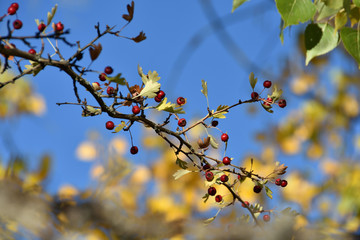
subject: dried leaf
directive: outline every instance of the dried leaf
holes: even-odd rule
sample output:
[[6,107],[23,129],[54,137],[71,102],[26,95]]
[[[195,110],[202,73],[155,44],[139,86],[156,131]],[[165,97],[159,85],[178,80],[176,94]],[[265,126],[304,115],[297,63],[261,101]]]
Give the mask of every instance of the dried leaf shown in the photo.
[[138,36],[131,38],[134,42],[138,43],[146,39],[145,33],[142,31],[141,31]]
[[200,149],[203,149],[208,147],[210,143],[210,138],[209,136],[203,139],[204,140],[199,139],[197,142]]
[[102,47],[100,43],[98,43],[98,45],[93,44],[89,49],[90,55],[92,61],[96,60],[100,54],[102,50]]
[[283,164],[280,165],[275,167],[274,172],[274,174],[281,175],[285,174],[286,173],[286,169],[289,168]]
[[134,12],[134,1],[132,1],[130,6],[128,3],[127,8],[128,14],[123,14],[123,17],[122,15],[123,19],[124,19],[130,23],[132,21]]

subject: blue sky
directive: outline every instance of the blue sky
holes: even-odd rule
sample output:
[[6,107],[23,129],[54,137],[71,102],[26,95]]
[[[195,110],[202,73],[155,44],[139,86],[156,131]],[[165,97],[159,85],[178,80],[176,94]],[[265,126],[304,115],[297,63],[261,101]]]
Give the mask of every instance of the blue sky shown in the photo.
[[[216,18],[213,12],[206,12],[201,1],[159,1],[137,0],[135,4],[134,20],[120,35],[133,37],[143,30],[148,38],[139,44],[122,38],[106,36],[99,40],[103,47],[102,55],[90,66],[101,72],[106,65],[111,65],[116,72],[121,72],[130,83],[141,83],[136,69],[138,64],[143,67],[144,71],[156,70],[161,78],[162,89],[166,92],[169,100],[175,101],[178,96],[186,97],[188,102],[185,108],[187,118],[200,117],[206,114],[206,100],[200,91],[202,78],[208,82],[210,104],[213,109],[222,104],[231,105],[240,99],[245,100],[250,98],[251,89],[248,80],[249,73],[253,71],[261,84],[266,78],[276,82],[276,77],[284,63],[284,56],[295,46],[296,28],[290,31],[285,31],[285,41],[283,46],[278,38],[280,18],[272,1],[249,1],[231,15],[232,1],[210,1],[216,14],[223,17],[225,30],[214,31],[208,21]],[[90,185],[89,169],[93,164],[79,161],[74,154],[79,143],[85,140],[89,131],[94,130],[100,132],[105,142],[114,136],[104,128],[105,122],[110,119],[104,115],[98,117],[86,118],[81,117],[81,108],[74,106],[56,106],[57,102],[75,102],[71,79],[56,69],[48,67],[35,78],[29,77],[37,92],[44,96],[47,104],[47,111],[43,117],[28,116],[2,123],[0,129],[2,133],[11,130],[13,140],[22,154],[28,158],[31,166],[35,166],[42,153],[50,153],[54,159],[52,174],[48,186],[49,191],[56,191],[63,183],[70,183],[79,188],[84,188]],[[29,0],[19,1],[20,7],[17,15],[23,22],[23,29],[16,34],[34,34],[36,27],[34,19],[46,20],[46,14],[57,2],[59,7],[53,22],[61,21],[72,33],[66,38],[73,43],[79,40],[82,46],[97,36],[94,26],[98,21],[101,27],[117,25],[118,30],[126,23],[121,17],[126,11],[126,5],[131,1],[101,1],[89,0],[71,1],[65,0],[59,1]],[[249,115],[247,106],[240,106],[229,113],[227,119],[221,121],[221,130],[229,132],[232,142],[228,149],[228,153],[239,159],[249,153],[259,152],[260,146],[255,143],[253,134],[259,129],[265,129],[275,123],[289,112],[292,106],[283,109],[275,108],[275,114],[268,114],[257,104],[258,114]],[[76,50],[60,43],[60,48],[65,58],[71,56]],[[5,10],[12,1],[1,1],[0,6]],[[132,158],[140,163],[143,156],[142,151]],[[87,51],[82,63],[85,67],[90,62]],[[96,74],[88,74],[88,81],[98,81]],[[138,124],[133,131],[136,137],[141,128]],[[0,28],[1,34],[5,33],[6,27],[1,23]],[[52,52],[50,45],[46,43],[46,51]],[[27,49],[18,42],[17,47]],[[128,134],[120,133],[127,139]],[[245,61],[243,55],[250,60]],[[271,72],[272,79],[267,73]],[[33,41],[33,45],[40,45]]]

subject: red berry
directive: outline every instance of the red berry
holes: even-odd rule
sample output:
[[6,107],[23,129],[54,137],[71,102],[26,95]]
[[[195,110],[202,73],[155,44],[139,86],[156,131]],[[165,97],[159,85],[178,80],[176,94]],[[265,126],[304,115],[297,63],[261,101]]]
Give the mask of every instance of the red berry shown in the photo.
[[283,181],[279,178],[275,180],[275,184],[278,186],[282,185],[281,184],[281,181]]
[[210,167],[210,164],[206,163],[208,164],[206,164],[202,167],[204,171],[205,170],[210,169],[211,165]]
[[186,102],[185,98],[181,97],[178,97],[177,100],[177,104],[180,105],[184,105]]
[[105,66],[104,72],[107,74],[112,74],[113,72],[113,68],[111,66],[107,66],[106,68]]
[[209,187],[208,190],[208,194],[212,196],[214,196],[216,193],[217,192],[215,187]]
[[272,82],[268,80],[266,80],[266,82],[265,80],[263,84],[264,88],[270,88],[272,84]]
[[227,182],[229,180],[228,176],[224,174],[224,175],[221,176],[220,179],[222,182]]
[[36,51],[33,49],[31,49],[27,52],[31,54],[36,54]]
[[[250,205],[248,201],[244,201],[244,203],[242,203],[242,206],[243,208],[246,208],[246,205],[249,206]],[[246,203],[244,204],[244,203]],[[247,204],[245,205],[245,204]]]
[[17,3],[13,3],[9,6],[15,8],[16,10],[16,12],[19,8],[19,4]]
[[134,155],[138,153],[138,147],[136,146],[132,146],[130,149],[130,153]]
[[99,80],[104,81],[106,80],[106,76],[108,76],[104,73],[101,73],[99,76]]
[[136,105],[132,107],[132,111],[134,115],[135,113],[135,115],[140,113],[140,107]]
[[155,98],[154,98],[156,102],[161,102],[162,100],[160,97],[159,99],[157,95]]
[[231,159],[228,157],[224,157],[223,160],[223,164],[225,165],[229,165],[231,163]]
[[282,180],[281,183],[281,187],[286,187],[288,183],[286,180]]
[[13,24],[14,29],[21,29],[23,24],[22,25],[22,21],[18,19],[14,21]]
[[224,133],[221,135],[221,139],[223,142],[227,142],[229,138],[228,134]]
[[163,99],[165,96],[166,95],[164,91],[160,90],[157,94],[157,96],[159,99]]
[[183,118],[182,118],[178,120],[178,125],[181,127],[185,127],[186,123],[187,123],[185,119]]
[[115,91],[113,87],[108,87],[107,89],[107,93],[108,95],[112,95],[116,92]]
[[17,9],[15,7],[11,6],[8,8],[8,14],[10,15],[14,15],[16,13]]
[[44,23],[40,23],[38,26],[38,30],[41,32],[43,32],[45,30],[46,26]]
[[278,106],[282,108],[286,107],[286,100],[284,99],[280,99],[278,103],[280,105]]
[[109,131],[110,130],[114,129],[115,126],[113,122],[111,121],[107,121],[106,123],[106,127]]
[[267,214],[263,216],[263,219],[265,222],[269,222],[270,220],[270,215]]
[[60,32],[63,31],[64,27],[64,25],[60,22],[59,22],[55,24],[55,30],[56,32]]
[[258,98],[259,94],[256,92],[252,92],[251,94],[251,98],[255,100]]
[[213,120],[211,123],[212,126],[215,127],[218,125],[218,121],[217,120]]
[[207,180],[208,181],[212,181],[214,178],[214,176],[212,172],[211,171],[207,171],[205,174],[205,176]]
[[256,193],[260,193],[262,189],[263,188],[259,185],[255,185],[257,186],[254,186],[253,191]]
[[215,195],[215,201],[217,202],[221,202],[222,200],[222,196],[221,195],[217,195],[216,197]]

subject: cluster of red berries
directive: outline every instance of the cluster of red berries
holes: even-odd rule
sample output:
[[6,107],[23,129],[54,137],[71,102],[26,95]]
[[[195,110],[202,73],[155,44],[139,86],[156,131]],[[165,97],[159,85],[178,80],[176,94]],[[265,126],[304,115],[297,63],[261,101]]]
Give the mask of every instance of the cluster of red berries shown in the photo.
[[215,201],[217,202],[221,202],[222,200],[222,196],[220,195],[216,195],[216,191],[217,192],[215,187],[209,187],[208,192],[209,195],[211,196],[215,196]]
[[[8,11],[8,15],[14,15],[16,14],[18,9],[19,9],[19,4],[17,3],[13,3],[9,6]],[[21,29],[23,24],[21,20],[17,19],[13,21],[13,25],[14,29],[19,30],[17,29]]]
[[286,180],[283,180],[279,178],[275,180],[275,185],[283,187],[286,187],[288,183]]
[[[107,126],[105,127],[109,130],[113,130],[115,126],[113,122],[111,121],[107,121],[105,126]],[[138,153],[138,147],[136,146],[132,146],[130,149],[130,153],[134,155]]]
[[[277,104],[278,104],[278,106],[282,108],[286,107],[287,104],[285,99],[280,99]],[[269,97],[265,100],[264,100],[263,104],[267,106],[271,106],[269,105],[273,104],[273,99]],[[267,80],[263,82],[264,89],[265,88],[270,88],[272,86],[272,82],[269,80]],[[251,94],[251,98],[255,100],[257,100],[259,98],[259,94],[257,92],[253,91]]]
[[106,76],[112,74],[113,72],[113,68],[111,66],[107,66],[106,68],[105,66],[104,72],[99,75],[99,80],[104,81],[106,80]]

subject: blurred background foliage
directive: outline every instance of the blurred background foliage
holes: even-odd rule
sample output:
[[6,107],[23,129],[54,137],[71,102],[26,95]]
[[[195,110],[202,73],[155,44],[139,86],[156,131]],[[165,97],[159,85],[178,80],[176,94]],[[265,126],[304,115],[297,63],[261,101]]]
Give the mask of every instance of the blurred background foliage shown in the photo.
[[[89,173],[93,181],[87,189],[78,189],[69,184],[64,185],[54,194],[48,193],[46,187],[53,156],[45,154],[39,159],[37,167],[29,167],[26,157],[11,153],[9,159],[2,159],[0,167],[0,239],[189,239],[262,239],[265,233],[268,239],[356,239],[359,233],[360,221],[360,167],[359,156],[360,150],[359,119],[360,81],[358,72],[334,67],[332,56],[340,55],[347,61],[340,46],[331,54],[316,58],[306,68],[298,62],[304,62],[305,54],[303,36],[298,34],[298,48],[287,56],[281,77],[272,80],[287,92],[288,104],[293,106],[290,111],[275,123],[253,134],[262,150],[240,159],[241,166],[250,166],[250,159],[254,158],[253,167],[260,174],[270,173],[276,161],[287,159],[302,159],[290,168],[285,176],[289,186],[278,191],[272,186],[274,197],[272,201],[264,195],[253,194],[253,183],[247,180],[237,186],[241,197],[252,204],[259,203],[272,208],[272,219],[262,230],[250,228],[242,222],[241,216],[248,213],[239,204],[224,208],[212,224],[204,225],[203,220],[212,217],[222,205],[216,204],[212,196],[205,204],[202,198],[206,192],[203,175],[191,173],[175,181],[173,175],[179,168],[175,163],[176,158],[173,151],[158,137],[143,129],[142,146],[156,153],[148,165],[134,163],[126,155],[129,144],[121,135],[116,135],[108,142],[103,141],[99,132],[91,132],[77,147],[76,154],[79,159],[93,165]],[[46,111],[46,105],[40,94],[35,92],[30,81],[23,80],[0,90],[0,122],[11,121],[25,114],[40,116]],[[289,206],[301,213],[293,219],[279,214],[282,210]],[[217,191],[224,196],[225,204],[233,200],[224,188]],[[194,130],[192,138],[194,142],[201,136],[201,130]],[[249,107],[249,114],[254,114],[263,109]],[[1,75],[1,82],[10,78],[9,73]]]

